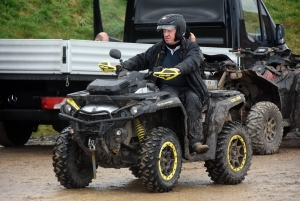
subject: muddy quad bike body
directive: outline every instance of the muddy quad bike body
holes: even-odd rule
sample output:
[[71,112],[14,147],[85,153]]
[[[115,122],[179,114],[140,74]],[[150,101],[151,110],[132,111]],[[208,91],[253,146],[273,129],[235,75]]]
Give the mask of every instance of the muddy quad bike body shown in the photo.
[[298,131],[300,127],[300,109],[299,104],[300,99],[299,76],[299,71],[300,63],[299,56],[291,54],[290,50],[280,50],[276,48],[267,48],[261,47],[253,52],[249,50],[238,50],[237,56],[246,56],[251,57],[257,61],[248,69],[241,69],[228,58],[224,55],[206,55],[208,61],[204,66],[203,71],[210,72],[206,78],[206,82],[213,83],[210,85],[215,88],[229,90],[237,90],[241,92],[245,95],[246,103],[243,112],[247,115],[242,115],[247,118],[243,119],[243,124],[247,126],[247,131],[251,138],[254,153],[261,154],[271,154],[277,151],[280,145],[283,135],[285,135],[290,131]]
[[[209,146],[209,150],[203,154],[192,153],[189,148],[188,131],[187,123],[188,119],[185,109],[178,97],[173,98],[166,92],[159,91],[153,82],[144,78],[150,75],[137,72],[121,71],[117,80],[96,80],[89,85],[86,90],[69,94],[65,104],[61,108],[60,118],[67,119],[71,125],[60,133],[53,151],[53,161],[54,171],[59,182],[67,188],[81,188],[87,186],[95,176],[97,166],[108,168],[129,168],[134,176],[141,179],[148,190],[156,192],[166,192],[172,190],[179,178],[181,170],[182,162],[204,161],[209,175],[214,182],[224,184],[237,184],[243,181],[251,164],[252,153],[251,142],[244,128],[236,117],[239,110],[244,104],[244,95],[237,91],[214,90],[210,92],[210,97],[203,111],[203,133],[205,137],[204,143]],[[152,73],[159,77],[172,78],[175,72],[163,70],[162,73],[158,72]],[[115,71],[114,67],[102,63],[102,70],[107,72]],[[120,55],[112,54],[113,58],[120,58]]]

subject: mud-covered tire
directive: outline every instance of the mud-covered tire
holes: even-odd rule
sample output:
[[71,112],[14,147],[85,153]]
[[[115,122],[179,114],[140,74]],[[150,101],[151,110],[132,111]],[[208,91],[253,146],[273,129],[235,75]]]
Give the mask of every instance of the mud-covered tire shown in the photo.
[[173,188],[180,176],[182,164],[182,153],[179,141],[177,137],[174,132],[167,128],[159,127],[151,130],[146,136],[143,140],[140,146],[139,151],[138,163],[140,179],[141,179],[146,189],[150,191],[157,192],[167,192],[173,189]]
[[282,115],[277,106],[270,102],[257,102],[251,109],[247,117],[246,123],[247,127],[247,132],[251,139],[253,151],[255,154],[259,154],[263,155],[275,153],[278,149],[281,143],[283,136],[283,122]]
[[233,185],[241,183],[245,178],[251,166],[252,154],[251,140],[247,134],[245,129],[240,123],[236,122],[227,122],[223,127],[222,132],[218,135],[216,151],[216,158],[213,160],[207,160],[204,165],[206,168],[209,176],[215,183],[220,184]]
[[19,146],[26,144],[31,136],[33,128],[33,124],[29,122],[17,122],[19,121],[13,122],[14,121],[10,122],[0,122],[0,145],[8,147]]
[[83,188],[89,185],[93,178],[93,170],[91,157],[86,154],[78,145],[76,142],[71,139],[70,129],[71,128],[67,127],[60,133],[54,146],[53,153],[53,165],[55,174],[60,184],[66,188]]

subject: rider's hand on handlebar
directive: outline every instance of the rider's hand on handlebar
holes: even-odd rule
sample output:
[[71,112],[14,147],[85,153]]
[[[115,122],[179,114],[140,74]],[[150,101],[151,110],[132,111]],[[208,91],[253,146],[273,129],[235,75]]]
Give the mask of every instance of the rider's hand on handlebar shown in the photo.
[[117,75],[123,70],[121,65],[117,64],[115,65],[116,69],[116,72],[115,72]]

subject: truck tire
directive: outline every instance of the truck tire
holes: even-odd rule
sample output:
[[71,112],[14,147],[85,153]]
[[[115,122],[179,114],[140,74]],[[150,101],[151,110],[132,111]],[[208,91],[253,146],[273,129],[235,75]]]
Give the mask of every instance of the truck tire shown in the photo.
[[178,139],[174,132],[167,128],[159,127],[151,130],[146,136],[143,140],[140,146],[139,151],[138,163],[139,169],[139,174],[145,187],[150,191],[157,192],[167,192],[173,189],[173,188],[180,176],[182,164],[182,154],[180,144]]
[[57,178],[61,185],[68,189],[73,188],[83,188],[89,185],[93,178],[93,170],[91,157],[86,154],[78,145],[77,143],[71,139],[70,128],[71,127],[67,127],[60,133],[54,146],[53,153],[53,158],[52,156],[53,162],[54,172]]
[[8,147],[17,146],[21,146],[27,143],[32,133],[33,128],[33,124],[29,122],[0,122],[0,145]]
[[281,143],[283,136],[283,122],[282,115],[276,105],[270,102],[257,102],[251,109],[248,115],[246,122],[248,135],[250,136],[252,144],[253,151],[255,154],[259,154],[263,155],[275,153],[278,149]]
[[245,129],[240,123],[236,122],[227,122],[224,126],[220,134],[218,135],[216,151],[216,156],[214,160],[207,160],[204,165],[207,169],[208,175],[215,183],[220,184],[233,185],[241,183],[245,178],[250,167],[252,158],[252,153],[251,140],[247,134]]

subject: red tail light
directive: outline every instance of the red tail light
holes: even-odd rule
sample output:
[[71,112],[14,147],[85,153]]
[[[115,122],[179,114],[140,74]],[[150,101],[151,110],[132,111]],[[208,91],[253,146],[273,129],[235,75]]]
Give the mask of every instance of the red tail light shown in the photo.
[[66,98],[64,97],[43,97],[42,100],[42,109],[46,109],[50,110],[55,109],[60,109],[61,105],[64,104]]
[[273,73],[268,70],[266,70],[265,75],[264,73],[263,77],[269,80],[273,81],[277,78],[276,77]]

